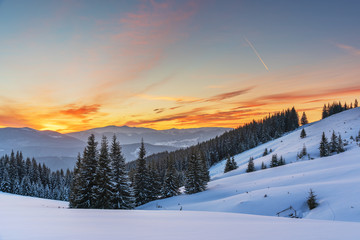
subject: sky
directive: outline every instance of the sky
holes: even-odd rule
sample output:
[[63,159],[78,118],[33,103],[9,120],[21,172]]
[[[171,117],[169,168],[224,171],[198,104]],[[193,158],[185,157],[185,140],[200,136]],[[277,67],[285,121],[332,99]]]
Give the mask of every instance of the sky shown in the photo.
[[65,133],[110,125],[154,128],[159,129],[205,127],[236,127],[289,107],[295,106],[300,115],[305,111],[310,121],[321,119],[321,110],[324,103],[338,101],[350,103],[360,96],[360,1],[309,0],[297,1],[280,0],[276,1],[234,0],[155,0],[127,1],[66,0],[62,1],[44,0],[0,0],[0,127],[28,127],[40,130],[53,130]]

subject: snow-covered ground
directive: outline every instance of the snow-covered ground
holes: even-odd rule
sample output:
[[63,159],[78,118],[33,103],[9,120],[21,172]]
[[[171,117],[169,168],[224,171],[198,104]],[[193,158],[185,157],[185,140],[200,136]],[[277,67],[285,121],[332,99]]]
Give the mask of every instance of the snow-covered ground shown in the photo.
[[[337,114],[315,123],[305,126],[307,137],[303,139],[300,138],[301,129],[297,130],[277,139],[235,156],[239,169],[223,174],[225,161],[221,162],[210,169],[212,180],[208,185],[208,191],[192,195],[182,195],[167,199],[151,202],[138,208],[140,209],[153,210],[177,210],[208,211],[241,213],[272,216],[277,216],[277,213],[290,207],[294,209],[283,212],[279,216],[286,216],[292,213],[302,218],[313,219],[348,221],[360,222],[360,148],[354,141],[350,140],[351,136],[356,137],[360,129],[360,107]],[[333,130],[349,143],[346,147],[346,152],[328,157],[319,158],[319,145],[323,130],[330,139]],[[275,168],[269,168],[265,170],[260,170],[261,163],[265,162],[269,166],[272,154],[276,154],[285,158],[287,165]],[[314,191],[320,203],[318,207],[309,212],[306,202],[310,188]],[[302,150],[304,143],[312,160],[307,157],[302,160],[296,160],[296,154]],[[252,173],[245,173],[248,161],[251,156],[255,158],[254,162],[257,170]],[[266,156],[262,157],[265,148],[272,149],[273,153]]]
[[132,210],[128,211],[116,210],[94,210],[68,209],[65,202],[33,198],[0,193],[0,240],[25,239],[47,240],[68,239],[84,239],[88,240],[95,239],[150,239],[163,240],[178,239],[205,239],[209,240],[228,239],[269,239],[315,240],[324,239],[330,240],[347,239],[358,239],[360,223],[294,219],[229,213],[185,211],[152,211]]
[[[235,156],[239,168],[223,175],[224,161],[211,168],[212,181],[208,185],[208,190],[197,194],[180,196],[151,202],[132,211],[112,210],[92,210],[68,209],[66,202],[55,201],[0,193],[0,240],[15,239],[217,239],[351,239],[360,239],[360,147],[350,137],[356,137],[360,128],[360,108],[340,113],[315,123],[304,126],[308,137],[300,139],[300,129],[280,138]],[[319,159],[319,144],[323,130],[329,139],[333,130],[348,142],[346,152]],[[285,157],[287,165],[260,171],[261,162],[269,165],[272,154]],[[319,206],[310,211],[305,203],[311,188],[317,196]],[[313,161],[306,157],[302,160],[296,160],[296,154],[301,151],[304,143]],[[252,173],[244,173],[250,156],[255,158],[256,171]],[[265,148],[272,149],[273,153],[263,157],[262,154]],[[296,214],[300,219],[288,218],[288,214]],[[278,218],[277,213],[290,207],[293,209],[282,212]]]

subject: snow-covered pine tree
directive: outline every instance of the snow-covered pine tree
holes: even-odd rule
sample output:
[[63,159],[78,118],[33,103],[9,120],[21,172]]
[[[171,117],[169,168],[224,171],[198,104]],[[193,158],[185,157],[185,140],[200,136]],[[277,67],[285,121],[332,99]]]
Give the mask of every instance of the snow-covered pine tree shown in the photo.
[[[234,170],[238,168],[237,164],[233,156],[231,159],[232,166]],[[209,179],[210,181],[210,178]]]
[[336,152],[339,153],[344,152],[345,150],[341,135],[339,133],[338,139],[337,148]]
[[134,194],[136,203],[136,207],[144,204],[150,201],[151,197],[151,193],[150,184],[150,179],[148,170],[146,166],[146,162],[145,158],[146,152],[143,141],[142,139],[139,153],[138,158],[136,161],[136,171],[134,177],[134,184],[133,182],[134,190]]
[[323,132],[319,148],[320,153],[320,157],[324,157],[329,156],[330,152],[329,154],[329,144],[324,132]]
[[271,168],[279,166],[278,159],[277,158],[277,154],[273,154],[272,157],[270,164],[270,166]]
[[160,177],[155,167],[151,167],[149,164],[148,168],[149,176],[149,189],[150,193],[149,200],[152,201],[158,199],[161,195],[161,191],[162,185]]
[[330,143],[329,148],[330,146],[330,153],[332,153],[337,152],[338,148],[338,141],[337,137],[335,133],[335,131],[333,131],[332,134]]
[[308,124],[308,120],[305,112],[303,112],[301,119],[301,125],[305,125]]
[[81,177],[81,165],[82,160],[79,152],[77,159],[76,165],[75,165],[73,173],[73,177],[72,182],[70,188],[69,200],[69,204],[70,208],[77,208],[80,201],[79,200],[83,198],[80,196],[81,192],[80,189],[84,187],[84,182],[82,178]]
[[251,172],[255,171],[254,160],[254,158],[252,157],[250,157],[247,168],[246,172]]
[[305,138],[307,135],[304,128],[303,128],[300,135],[300,138]]
[[165,177],[162,189],[161,190],[161,196],[165,198],[171,197],[174,196],[179,195],[179,187],[177,181],[176,174],[177,176],[176,170],[174,165],[174,161],[169,161],[168,164],[168,168],[167,168]]
[[103,136],[102,138],[99,157],[97,167],[95,179],[96,184],[94,187],[95,199],[94,208],[105,209],[112,209],[112,203],[111,203],[113,192],[113,185],[111,177],[111,169],[108,145],[108,142],[106,136]]
[[237,169],[237,165],[234,159],[235,158],[230,158],[230,155],[228,155],[224,171],[224,173]]
[[133,193],[129,179],[127,173],[125,169],[125,160],[122,154],[120,144],[117,140],[115,134],[112,139],[110,150],[110,154],[109,156],[111,160],[112,170],[112,175],[111,173],[113,185],[113,193],[111,203],[112,201],[113,208],[118,209],[130,209],[134,208],[134,200]]
[[95,137],[92,133],[88,139],[87,145],[84,150],[81,170],[80,174],[82,179],[85,183],[83,187],[82,185],[80,191],[80,196],[77,208],[94,208],[97,199],[96,198],[95,189],[97,185],[95,180],[97,167],[97,161],[98,157],[97,142],[95,142]]
[[318,205],[317,201],[316,196],[312,190],[311,188],[309,194],[307,201],[307,204],[310,210],[311,210],[317,207]]
[[[191,194],[203,191],[206,189],[207,182],[209,178],[209,176],[208,171],[206,166],[204,166],[203,160],[199,158],[195,152],[193,153],[192,153],[189,160],[188,161],[188,165],[187,170],[185,174],[185,190],[187,194]],[[204,170],[205,167],[206,173]]]
[[278,162],[278,166],[281,166],[286,164],[285,160],[281,155],[280,158]]
[[263,153],[263,157],[264,156],[268,155],[268,149],[266,147]]

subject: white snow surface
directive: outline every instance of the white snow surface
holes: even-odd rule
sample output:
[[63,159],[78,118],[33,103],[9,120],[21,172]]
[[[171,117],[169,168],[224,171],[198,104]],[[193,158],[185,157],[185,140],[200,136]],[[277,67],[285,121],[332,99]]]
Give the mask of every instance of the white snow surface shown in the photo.
[[[139,207],[135,210],[115,210],[69,209],[67,202],[49,200],[13,195],[0,192],[0,240],[15,239],[162,239],[278,239],[360,239],[360,147],[350,137],[355,137],[360,129],[360,107],[337,114],[315,123],[305,126],[307,137],[303,139],[299,138],[301,128],[282,137],[235,156],[239,169],[223,174],[225,162],[221,162],[210,169],[212,180],[208,185],[208,189],[201,193],[190,195],[183,194],[179,196],[155,201]],[[318,148],[323,130],[329,139],[333,130],[348,142],[345,152],[320,159]],[[287,165],[275,168],[260,170],[261,161],[269,165],[272,154],[285,157]],[[319,203],[318,207],[310,211],[305,203],[310,188],[315,192]],[[296,160],[296,155],[305,144],[312,160]],[[252,173],[244,173],[250,156],[255,158],[256,171]],[[293,210],[283,211],[278,218],[277,213],[291,206],[295,209],[299,219],[289,218]],[[262,158],[262,154],[265,148],[272,149],[273,153]]]
[[[264,144],[235,156],[235,160],[239,166],[238,169],[224,174],[225,160],[212,167],[210,171],[212,179],[208,184],[208,189],[203,192],[191,195],[181,195],[176,197],[155,201],[139,207],[138,209],[155,210],[176,210],[207,211],[241,213],[272,216],[277,216],[277,213],[290,207],[294,208],[298,217],[309,219],[348,221],[360,222],[360,148],[354,141],[350,140],[351,136],[356,137],[360,129],[360,108],[356,108],[329,117],[323,120],[304,126],[307,134],[307,138],[301,139],[300,134],[302,127],[280,138]],[[328,137],[329,141],[333,130],[348,142],[345,152],[327,157],[320,158],[318,149],[323,130]],[[279,167],[260,170],[261,162],[266,163],[268,167],[273,153],[284,157],[287,165]],[[310,212],[305,201],[311,188],[317,196],[319,206]],[[304,143],[312,160],[306,157],[302,160],[296,160],[296,154],[301,151]],[[251,155],[254,159],[256,171],[251,173],[246,173],[247,164]],[[266,156],[262,156],[265,147],[274,151]],[[280,214],[280,216],[287,216],[295,211],[288,210]]]
[[114,210],[68,209],[66,202],[55,201],[0,193],[0,239],[4,240],[17,239],[56,240],[65,239],[84,239],[88,240],[97,239],[147,239],[151,240],[188,239],[205,239],[209,240],[228,239],[270,239],[314,240],[325,239],[329,240],[348,239],[358,239],[360,223],[329,221],[310,220],[269,217],[241,214],[213,212],[181,211],[155,211],[133,210]]

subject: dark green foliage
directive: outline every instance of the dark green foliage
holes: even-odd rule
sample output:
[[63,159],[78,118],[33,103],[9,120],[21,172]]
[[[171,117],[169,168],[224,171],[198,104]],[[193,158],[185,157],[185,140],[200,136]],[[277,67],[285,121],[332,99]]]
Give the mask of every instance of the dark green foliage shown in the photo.
[[297,158],[300,159],[301,159],[308,154],[307,151],[305,144],[304,144],[302,149],[300,153],[297,154]]
[[320,153],[320,157],[325,157],[330,155],[329,146],[329,144],[324,132],[323,132],[319,148]]
[[254,158],[252,157],[250,157],[247,168],[246,172],[251,172],[255,171],[254,160]]
[[337,151],[335,152],[340,153],[345,151],[343,142],[340,134],[339,134],[338,138]]
[[165,198],[166,198],[178,195],[180,194],[179,189],[179,188],[176,176],[177,176],[176,170],[174,166],[174,162],[172,161],[170,161],[167,169],[163,186],[161,190],[161,196]]
[[130,209],[134,208],[134,199],[132,194],[132,190],[125,168],[125,160],[122,154],[120,144],[117,140],[114,134],[112,141],[110,150],[110,154],[109,156],[111,160],[112,170],[113,191],[112,198],[112,204],[113,208],[118,209]]
[[261,169],[266,169],[267,168],[266,164],[263,163],[265,162],[262,162],[261,167]]
[[268,155],[268,149],[266,147],[263,153],[263,157],[264,156]]
[[187,170],[185,174],[185,190],[187,194],[191,194],[203,191],[206,189],[207,183],[209,180],[209,173],[206,166],[204,166],[204,161],[201,159],[200,154],[194,153],[190,156],[190,157]]
[[94,189],[95,199],[94,208],[105,209],[109,209],[113,208],[111,201],[113,193],[113,188],[111,170],[110,159],[108,151],[108,146],[107,137],[103,136],[101,144],[100,152],[95,178],[96,185],[94,185]]
[[135,200],[136,202],[136,206],[139,206],[151,201],[151,195],[150,176],[146,165],[145,154],[146,156],[146,151],[145,149],[143,140],[142,140],[139,153],[138,158],[136,161],[136,165],[137,165],[133,183]]
[[151,201],[155,200],[161,197],[162,182],[159,174],[156,169],[149,166],[148,169],[149,174],[149,178],[150,200]]
[[238,168],[236,161],[235,163],[234,157],[230,158],[230,156],[228,156],[226,164],[224,171],[224,173],[234,170]]
[[[146,158],[147,162],[156,168],[160,176],[164,178],[166,172],[168,159],[172,159],[175,163],[175,167],[179,175],[180,185],[183,185],[185,179],[184,174],[187,168],[189,157],[193,152],[199,152],[201,157],[205,162],[207,167],[211,166],[214,164],[227,158],[228,155],[233,156],[240,153],[281,136],[285,133],[296,129],[299,125],[299,119],[294,107],[268,116],[258,121],[253,121],[233,130],[227,132],[213,139],[203,142],[191,147],[171,152],[165,152],[154,154]],[[127,169],[131,178],[133,178],[136,167],[136,162],[135,161],[127,163]]]
[[333,131],[331,138],[330,145],[329,143],[330,153],[332,153],[337,152],[338,148],[338,139],[335,133],[335,131]]
[[0,191],[22,195],[59,200],[68,201],[69,199],[69,191],[72,174],[68,169],[65,175],[64,170],[53,172],[44,164],[38,164],[34,158],[31,161],[28,157],[25,161],[21,152],[15,153],[13,152],[9,155],[5,155],[0,158]]
[[357,108],[358,106],[358,101],[359,100],[355,99],[354,107]]
[[[325,103],[322,112],[322,119],[323,119],[337,113],[339,113],[348,109],[346,102],[344,106],[340,103],[342,102],[334,102],[334,103],[330,105],[329,102],[327,106]],[[358,103],[356,98],[354,106],[355,108],[358,107]]]
[[285,160],[281,155],[278,163],[278,166],[281,166],[286,164]]
[[308,120],[305,112],[303,112],[301,119],[301,125],[305,125],[308,124]]
[[74,168],[73,177],[70,190],[69,200],[69,204],[70,208],[77,208],[78,204],[79,205],[81,198],[80,194],[80,190],[81,186],[84,186],[84,182],[82,182],[81,173],[80,175],[82,160],[80,154],[78,154],[77,160],[76,164]]
[[271,168],[279,166],[278,157],[277,159],[277,154],[273,154],[272,157],[270,164],[270,166]]
[[317,207],[318,205],[317,201],[316,196],[312,190],[311,188],[309,194],[309,195],[307,199],[307,204],[310,210],[311,210]]
[[307,135],[304,128],[303,128],[300,135],[301,138],[305,138]]

